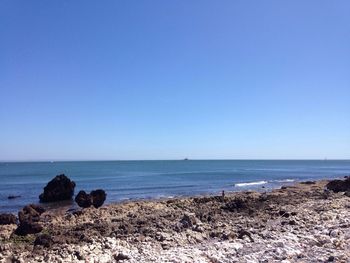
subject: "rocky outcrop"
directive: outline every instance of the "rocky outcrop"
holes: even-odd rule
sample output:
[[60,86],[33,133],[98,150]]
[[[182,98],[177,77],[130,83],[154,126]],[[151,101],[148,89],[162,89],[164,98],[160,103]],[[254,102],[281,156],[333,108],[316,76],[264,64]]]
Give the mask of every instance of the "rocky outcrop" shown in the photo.
[[34,242],[34,246],[42,246],[47,248],[51,247],[52,243],[53,245],[53,240],[51,236],[47,234],[42,234],[40,235],[36,238]]
[[65,200],[70,200],[74,194],[75,182],[70,180],[70,179],[63,174],[57,176],[49,182],[45,188],[44,187],[44,191],[39,197],[41,202],[53,202]]
[[[261,202],[261,194],[256,192],[226,193],[224,202],[221,198],[211,197],[179,198],[149,201],[141,200],[108,205],[100,209],[85,209],[72,213],[49,211],[41,216],[41,224],[48,230],[49,236],[36,235],[35,248],[31,245],[33,236],[20,239],[14,236],[5,238],[6,242],[2,242],[1,235],[16,226],[12,225],[0,226],[0,257],[9,262],[80,262],[86,260],[97,262],[221,262],[350,262],[350,199],[344,195],[329,191],[329,198],[325,200],[322,194],[327,183],[323,181],[311,185],[298,183],[297,188],[277,189],[265,193]],[[21,245],[23,240],[30,240],[30,244]],[[50,246],[52,237],[52,249],[45,249],[45,246]],[[255,213],[246,213],[254,208]],[[21,239],[19,247],[16,242]]]
[[79,192],[75,198],[75,201],[79,206],[83,208],[87,208],[91,206],[92,205],[91,196],[84,191],[79,191]]
[[105,191],[101,189],[96,189],[98,190],[91,191],[90,194],[88,194],[84,191],[80,191],[76,197],[75,200],[78,205],[83,208],[87,208],[88,207],[93,206],[96,208],[101,207],[106,199],[106,195]]
[[0,214],[0,225],[5,225],[16,224],[16,222],[17,220],[15,215],[11,214]]
[[247,204],[246,200],[238,197],[234,199],[229,201],[223,206],[221,207],[225,210],[229,210],[227,211],[234,212],[239,211],[247,208]]
[[92,205],[96,208],[101,207],[105,201],[106,199],[106,194],[104,190],[100,189],[92,191],[91,191],[90,195],[92,199]]
[[345,180],[333,180],[331,181],[326,185],[327,189],[332,190],[334,192],[345,192],[350,191],[350,177],[346,177]]
[[32,204],[24,207],[18,214],[20,224],[19,225],[15,232],[18,236],[19,235],[23,236],[29,234],[33,234],[41,232],[43,228],[40,223],[40,216],[45,210],[45,209],[39,206]]

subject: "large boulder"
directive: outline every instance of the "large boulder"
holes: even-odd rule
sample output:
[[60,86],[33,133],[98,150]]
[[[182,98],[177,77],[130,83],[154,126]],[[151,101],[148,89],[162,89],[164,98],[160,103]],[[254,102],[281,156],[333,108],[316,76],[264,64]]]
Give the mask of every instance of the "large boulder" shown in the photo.
[[19,235],[23,236],[29,234],[33,234],[41,232],[43,228],[40,223],[40,216],[45,210],[45,209],[39,206],[32,204],[24,207],[18,214],[19,221],[20,223],[18,227],[15,232],[18,236]]
[[345,192],[350,191],[350,177],[346,177],[345,180],[332,180],[326,185],[327,189],[332,190],[334,192]]
[[16,224],[16,222],[17,220],[15,215],[11,214],[0,214],[0,225],[5,225]]
[[104,190],[100,189],[92,191],[91,191],[90,195],[92,199],[92,205],[96,208],[101,207],[106,199],[106,194]]
[[49,182],[45,188],[44,187],[44,191],[39,197],[41,202],[53,202],[65,200],[70,200],[74,194],[75,182],[70,180],[70,179],[63,174],[57,176]]
[[75,198],[76,203],[81,207],[84,208],[90,207],[92,205],[91,196],[84,191],[79,191],[78,195]]
[[91,191],[90,194],[88,194],[84,191],[80,191],[76,197],[75,200],[78,205],[83,208],[85,208],[89,207],[93,205],[96,208],[98,208],[103,205],[103,204],[106,199],[106,195],[105,191],[101,189],[96,189],[98,190]]

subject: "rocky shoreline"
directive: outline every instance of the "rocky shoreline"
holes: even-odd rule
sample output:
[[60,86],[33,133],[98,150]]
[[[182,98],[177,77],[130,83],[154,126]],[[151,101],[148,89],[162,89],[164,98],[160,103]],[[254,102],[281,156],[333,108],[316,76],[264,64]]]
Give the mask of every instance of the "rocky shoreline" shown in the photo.
[[302,183],[277,189],[267,193],[249,192],[240,192],[223,195],[148,201],[136,201],[109,205],[98,208],[91,207],[72,212],[65,209],[54,209],[42,213],[39,220],[43,230],[39,233],[20,236],[13,233],[17,228],[16,224],[0,225],[0,262],[216,262],[350,262],[350,197],[342,192],[334,192],[326,189],[327,181]]

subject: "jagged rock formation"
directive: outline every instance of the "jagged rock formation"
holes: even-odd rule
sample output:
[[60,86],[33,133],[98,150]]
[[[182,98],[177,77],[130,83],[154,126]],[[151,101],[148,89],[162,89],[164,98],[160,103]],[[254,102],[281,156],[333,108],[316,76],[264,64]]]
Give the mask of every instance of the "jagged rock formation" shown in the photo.
[[23,236],[29,234],[33,234],[41,232],[43,228],[41,224],[39,223],[40,219],[40,215],[44,212],[45,212],[45,209],[39,206],[32,204],[24,207],[18,214],[20,224],[19,225],[15,232],[18,236],[19,235]]
[[70,179],[63,174],[57,176],[49,182],[45,188],[44,189],[44,193],[40,194],[39,198],[41,202],[53,202],[65,200],[70,200],[74,194],[75,182],[70,180]]

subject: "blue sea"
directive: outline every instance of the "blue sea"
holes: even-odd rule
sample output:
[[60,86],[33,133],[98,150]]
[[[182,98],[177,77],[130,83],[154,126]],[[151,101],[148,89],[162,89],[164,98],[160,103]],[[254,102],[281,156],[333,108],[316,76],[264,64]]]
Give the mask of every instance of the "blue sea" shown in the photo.
[[[263,191],[304,180],[314,180],[343,177],[350,174],[350,160],[313,160],[307,161],[287,160],[180,160],[176,161],[100,161],[68,162],[0,162],[0,212],[16,212],[27,203],[38,203],[40,194],[47,183],[56,175],[63,173],[76,182],[75,192],[82,190],[89,191],[101,188],[107,192],[107,203],[117,202],[136,199],[153,199],[165,197],[188,196],[207,194],[220,194],[222,190],[229,191],[258,190]],[[9,200],[8,195],[20,195],[20,198]]]

